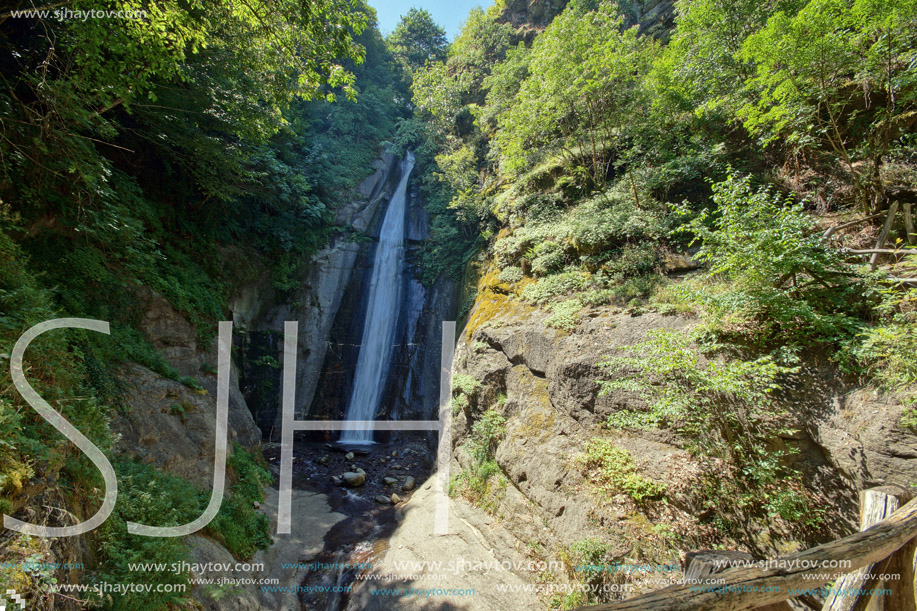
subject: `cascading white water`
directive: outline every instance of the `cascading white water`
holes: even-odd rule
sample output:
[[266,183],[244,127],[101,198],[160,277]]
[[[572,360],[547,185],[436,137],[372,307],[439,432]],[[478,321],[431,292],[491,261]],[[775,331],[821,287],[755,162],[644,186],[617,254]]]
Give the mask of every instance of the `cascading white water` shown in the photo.
[[[345,420],[373,420],[378,409],[384,384],[384,380],[391,357],[399,311],[404,257],[404,232],[407,184],[414,165],[414,155],[408,151],[401,167],[402,173],[400,181],[388,207],[382,226],[374,260],[363,331],[351,396],[345,415]],[[352,444],[372,444],[373,430],[344,431],[340,441]]]

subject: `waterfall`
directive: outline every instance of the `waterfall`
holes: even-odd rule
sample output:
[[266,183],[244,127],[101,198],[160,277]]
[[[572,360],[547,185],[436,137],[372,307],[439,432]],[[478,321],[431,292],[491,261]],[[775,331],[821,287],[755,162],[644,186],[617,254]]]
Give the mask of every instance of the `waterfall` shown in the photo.
[[[404,260],[404,233],[407,184],[414,165],[414,155],[409,151],[402,163],[400,181],[386,211],[374,259],[362,337],[351,395],[345,415],[345,420],[374,420],[381,398],[384,382],[392,352],[400,306],[403,264]],[[342,442],[354,444],[372,444],[373,430],[344,431],[341,438]]]

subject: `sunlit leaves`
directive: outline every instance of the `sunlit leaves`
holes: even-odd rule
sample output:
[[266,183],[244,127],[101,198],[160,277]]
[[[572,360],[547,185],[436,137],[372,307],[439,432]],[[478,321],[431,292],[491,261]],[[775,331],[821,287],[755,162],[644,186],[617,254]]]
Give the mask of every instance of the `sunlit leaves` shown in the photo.
[[576,148],[584,149],[583,156],[591,157],[591,174],[595,183],[601,184],[608,167],[607,149],[612,146],[634,100],[635,86],[651,65],[654,45],[648,39],[638,38],[636,28],[622,31],[622,20],[614,3],[602,2],[596,10],[587,10],[587,3],[573,2],[533,43],[528,73],[510,107],[500,117],[494,142],[501,154],[501,168],[509,174],[519,174],[533,159],[531,153],[548,147],[571,155]]
[[387,42],[397,60],[402,63],[408,72],[412,73],[420,69],[428,62],[442,61],[446,56],[448,46],[444,30],[435,22],[429,12],[423,9],[411,8],[406,15],[403,15],[397,27],[387,38]]
[[[784,138],[795,150],[825,153],[844,164],[861,190],[863,207],[878,205],[882,198],[882,187],[878,182],[878,167],[895,142],[911,125],[917,97],[915,70],[917,63],[914,42],[917,38],[917,2],[910,0],[879,2],[872,0],[814,0],[794,16],[781,12],[773,16],[763,28],[744,43],[739,58],[756,65],[756,74],[746,82],[749,100],[740,113],[747,129],[767,142]],[[857,166],[864,161],[868,164],[864,170]]]

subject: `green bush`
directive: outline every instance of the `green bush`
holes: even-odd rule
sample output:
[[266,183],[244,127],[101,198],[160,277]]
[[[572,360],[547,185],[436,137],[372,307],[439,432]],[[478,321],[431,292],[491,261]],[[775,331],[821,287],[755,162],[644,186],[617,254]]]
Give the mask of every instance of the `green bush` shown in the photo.
[[910,429],[915,432],[917,432],[917,407],[909,407],[903,411],[902,415],[898,423],[903,427]]
[[505,434],[505,418],[498,412],[491,409],[482,414],[472,426],[470,435],[467,445],[469,452],[476,462],[480,464],[492,459],[497,446]]
[[472,425],[470,434],[465,446],[472,459],[472,464],[454,476],[450,482],[450,494],[460,494],[489,513],[494,513],[498,504],[500,495],[507,485],[507,480],[494,460],[494,453],[499,442],[505,435],[505,418],[498,412],[491,409],[483,413]]
[[810,502],[807,491],[800,485],[792,487],[787,487],[776,490],[769,496],[765,506],[769,514],[773,516],[778,516],[792,524],[802,524],[812,527],[820,525],[822,520],[822,512],[814,511]]
[[492,250],[497,267],[501,269],[505,269],[509,267],[518,266],[523,256],[534,244],[535,238],[525,232],[521,232],[517,235],[512,234],[502,238],[497,239]]
[[655,289],[664,283],[664,279],[657,275],[646,275],[629,278],[611,288],[611,295],[615,303],[631,305],[634,300],[644,300],[650,297]]
[[263,487],[273,482],[273,477],[256,455],[249,453],[236,444],[232,455],[227,462],[227,466],[235,472],[236,480],[230,488],[230,495],[225,499],[217,515],[208,527],[237,559],[250,559],[257,550],[269,547],[271,543],[269,518],[254,509],[254,504],[264,502]]
[[563,250],[556,242],[550,241],[539,243],[527,252],[525,256],[531,263],[531,268],[535,276],[546,276],[558,272],[563,268],[565,258]]
[[481,383],[472,376],[465,374],[455,374],[452,379],[453,395],[464,395],[470,398],[474,396],[477,391],[481,388]]
[[637,244],[628,244],[622,247],[607,263],[605,267],[614,274],[619,274],[626,278],[646,275],[657,271],[659,264],[659,258],[654,243],[646,242]]
[[460,413],[465,410],[469,408],[469,402],[467,396],[461,393],[459,396],[453,398],[451,402],[451,407],[453,415],[456,416]]
[[882,301],[877,310],[880,320],[865,329],[855,341],[850,343],[849,350],[853,359],[872,377],[883,391],[910,391],[912,399],[914,395],[913,390],[917,384],[917,361],[914,357],[917,352],[917,289],[902,291],[896,288],[882,290]]
[[[128,568],[131,563],[164,563],[168,565],[188,559],[188,550],[180,538],[146,537],[128,534],[125,527],[128,521],[155,526],[173,526],[187,523],[199,517],[209,503],[210,491],[197,489],[185,480],[159,471],[146,464],[118,461],[113,463],[119,479],[119,501],[111,517],[100,529],[100,552],[102,556],[95,579],[115,583],[138,582],[138,575]],[[217,515],[204,531],[222,542],[237,559],[248,559],[259,549],[265,549],[271,544],[268,517],[255,511],[254,502],[263,502],[263,487],[271,482],[270,473],[254,456],[237,446],[227,462],[230,476],[235,476],[235,482],[230,486]],[[126,594],[112,603],[112,608],[139,611],[166,609],[187,604],[191,585],[185,593]],[[141,574],[140,582],[156,584],[189,584],[188,575],[151,571]]]
[[599,565],[603,563],[606,555],[610,549],[610,545],[602,540],[588,538],[575,541],[569,548],[569,556],[574,565]]
[[592,289],[579,294],[578,298],[584,306],[593,306],[591,307],[606,305],[612,302],[615,293],[610,289]]
[[501,495],[505,491],[508,481],[495,461],[488,460],[461,471],[452,477],[449,486],[449,495],[459,494],[488,513],[495,514],[498,507]]
[[556,297],[573,294],[582,290],[589,284],[585,274],[572,272],[566,272],[539,279],[537,282],[525,286],[522,291],[521,296],[524,300],[536,303],[543,303]]
[[641,476],[630,454],[624,449],[617,447],[612,440],[596,438],[588,442],[585,453],[576,457],[576,462],[580,465],[583,475],[593,484],[597,486],[605,493],[610,495],[625,493],[635,501],[640,503],[648,499],[659,498],[665,493],[666,485]]
[[524,277],[521,267],[511,266],[502,270],[499,275],[500,282],[510,283],[510,284],[518,282]]
[[568,331],[572,331],[577,325],[579,321],[578,313],[583,307],[581,302],[577,298],[564,301],[552,304],[552,314],[545,321],[546,326],[553,327]]
[[98,573],[94,577],[102,582],[123,583],[180,584],[188,586],[188,593],[160,593],[153,591],[148,594],[128,593],[111,602],[111,609],[138,611],[166,609],[187,604],[190,591],[188,575],[184,573],[174,574],[170,571],[150,571],[139,574],[130,570],[129,563],[163,563],[167,565],[190,560],[188,550],[180,538],[147,537],[128,534],[125,527],[128,521],[155,526],[174,526],[184,524],[198,518],[206,505],[204,493],[182,479],[159,472],[147,465],[130,462],[114,462],[119,484],[119,498],[114,512],[99,530],[101,556]]
[[551,603],[551,608],[558,608],[565,611],[581,608],[589,604],[590,600],[587,594],[581,591],[575,591],[564,595],[559,593],[553,597]]
[[580,251],[592,254],[637,242],[652,242],[662,238],[667,227],[663,211],[650,209],[638,208],[632,197],[620,193],[620,187],[616,187],[611,190],[580,205],[571,212],[568,220],[571,244]]
[[[813,217],[806,212],[802,204],[785,200],[767,188],[753,189],[749,179],[731,175],[726,181],[712,185],[716,214],[702,213],[680,229],[692,233],[702,245],[695,258],[708,264],[710,273],[725,280],[728,285],[718,293],[688,283],[682,293],[685,298],[696,301],[712,315],[715,327],[722,333],[741,336],[762,346],[776,344],[803,345],[840,343],[857,333],[862,325],[859,318],[870,310],[870,291],[853,268],[845,263],[842,254],[824,244]],[[684,205],[679,211],[688,214]]]
[[793,434],[787,413],[775,397],[783,381],[798,372],[797,359],[791,352],[783,351],[753,359],[723,355],[724,347],[714,343],[701,344],[702,334],[655,330],[640,344],[623,348],[630,355],[609,357],[599,364],[607,378],[599,380],[602,395],[623,391],[636,394],[646,403],[644,408],[613,412],[606,423],[613,428],[667,427],[679,433],[690,452],[701,459],[707,496],[716,514],[734,519],[748,511],[761,513],[774,494],[794,486],[796,471],[785,464],[785,459],[793,451],[773,449],[780,439]]

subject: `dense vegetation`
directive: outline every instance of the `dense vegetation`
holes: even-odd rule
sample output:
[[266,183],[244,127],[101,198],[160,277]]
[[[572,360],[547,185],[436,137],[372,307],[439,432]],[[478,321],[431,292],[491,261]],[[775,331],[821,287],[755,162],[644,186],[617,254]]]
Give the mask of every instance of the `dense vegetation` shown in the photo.
[[[599,307],[692,314],[702,321],[689,338],[660,334],[602,363],[605,391],[628,389],[644,397],[644,411],[616,413],[576,463],[584,478],[606,492],[622,492],[641,504],[665,501],[665,487],[640,475],[630,455],[610,443],[615,429],[670,427],[707,466],[703,476],[716,529],[739,540],[747,520],[777,518],[811,530],[819,520],[788,454],[767,450],[791,425],[774,400],[810,356],[827,355],[840,370],[914,401],[917,291],[898,279],[913,272],[913,262],[869,268],[837,247],[872,245],[877,227],[823,237],[827,225],[884,213],[894,202],[917,203],[917,0],[677,0],[674,30],[633,24],[634,1],[572,0],[542,31],[511,26],[504,1],[473,11],[452,44],[426,11],[411,10],[385,41],[375,27],[373,10],[358,0],[187,3],[170,0],[148,7],[145,19],[75,20],[0,12],[0,343],[8,347],[32,324],[63,315],[111,320],[112,337],[74,331],[42,337],[29,352],[28,375],[36,390],[110,455],[110,416],[124,407],[118,365],[133,360],[175,380],[180,377],[140,332],[142,286],[158,291],[196,324],[202,341],[208,341],[234,287],[264,267],[280,296],[297,286],[310,256],[337,232],[333,214],[383,145],[417,152],[415,182],[432,218],[421,259],[424,281],[478,276],[479,290],[551,311],[546,323],[562,332],[575,332],[586,309]],[[51,504],[88,515],[100,500],[101,480],[93,467],[10,391],[0,399],[0,511]],[[124,522],[178,523],[199,512],[204,493],[147,465],[115,461],[122,487],[118,512],[93,541],[91,578],[122,580],[128,561],[183,558],[181,542],[128,537]],[[230,464],[234,485],[209,533],[242,559],[269,542],[264,520],[251,509],[267,476],[257,459],[238,449]],[[452,481],[453,491],[487,504],[507,485],[493,456],[505,423],[500,399],[470,427],[469,466]],[[50,573],[3,570],[0,581],[47,603]],[[8,557],[51,559],[49,543],[14,537],[3,548]],[[125,0],[76,0],[68,9],[134,10],[142,4]],[[455,411],[477,404],[478,382],[455,379]],[[672,280],[672,254],[691,253],[703,270]],[[184,601],[166,596],[160,600],[107,602],[118,608],[163,608]],[[901,248],[914,244],[896,216],[888,243]],[[571,551],[577,558],[597,555],[601,542]],[[8,371],[0,367],[0,386],[11,389]],[[917,431],[917,410],[901,421]],[[652,384],[656,375],[673,380],[665,389]]]
[[[27,376],[36,390],[109,455],[112,451],[111,415],[125,409],[120,365],[130,359],[178,381],[179,376],[140,331],[146,286],[160,293],[196,324],[200,341],[210,341],[234,286],[265,268],[279,296],[297,286],[310,256],[336,232],[350,233],[334,224],[334,210],[366,175],[383,142],[393,137],[395,121],[407,115],[408,78],[376,27],[374,11],[362,2],[345,0],[185,3],[82,0],[65,4],[68,11],[127,11],[111,18],[69,19],[52,10],[24,17],[6,9],[0,16],[0,291],[0,342],[7,351],[27,327],[62,315],[110,320],[112,336],[81,332],[54,332],[37,340],[27,355]],[[0,372],[0,510],[6,513],[29,511],[35,520],[53,524],[68,517],[39,509],[45,505],[65,507],[79,516],[92,515],[101,499],[102,479],[85,457],[35,414],[12,388],[8,366]],[[144,464],[113,460],[121,487],[116,512],[86,545],[84,581],[128,582],[128,562],[170,562],[187,558],[182,541],[127,536],[125,521],[162,525],[186,523],[200,514],[210,494]],[[242,560],[270,543],[266,518],[252,509],[269,477],[256,458],[237,448],[229,463],[230,488],[219,514],[205,531]],[[32,596],[30,605],[60,605],[46,587],[56,578],[54,570],[23,570],[10,567],[0,569],[0,583]],[[4,561],[56,561],[62,552],[46,540],[13,537],[3,547]],[[155,609],[185,603],[188,592],[150,597],[135,595],[101,601],[118,609]],[[144,575],[187,584],[187,575]],[[179,381],[199,389],[193,375]],[[411,52],[410,40],[395,49]],[[29,9],[29,3],[14,3],[13,9]]]
[[[806,359],[827,356],[838,369],[913,403],[917,370],[909,356],[917,341],[914,315],[917,292],[900,278],[913,274],[913,256],[881,261],[875,270],[840,247],[871,248],[892,202],[916,203],[917,124],[917,2],[906,0],[677,1],[674,31],[633,23],[631,2],[574,0],[537,35],[508,25],[504,3],[473,12],[443,61],[429,61],[412,75],[415,116],[399,123],[399,136],[418,150],[422,185],[430,194],[434,225],[427,255],[433,274],[476,275],[478,293],[519,301],[551,311],[547,325],[574,332],[588,308],[605,307],[690,315],[702,321],[689,337],[660,334],[603,362],[605,392],[627,389],[644,397],[644,411],[615,413],[606,427],[619,430],[654,427],[674,430],[705,468],[701,483],[710,501],[708,520],[727,537],[744,540],[748,521],[777,519],[802,536],[819,524],[821,514],[793,466],[792,453],[774,450],[793,425],[774,398],[791,386]],[[582,460],[588,477],[651,502],[658,491],[627,468],[627,458],[597,439]],[[892,218],[888,247],[904,249],[915,244],[899,214]],[[673,253],[691,253],[701,270],[672,279]],[[486,420],[500,415],[468,409],[470,393],[460,386],[452,406]],[[877,218],[826,238],[827,227],[869,215]],[[468,442],[476,448],[481,430],[474,425]],[[901,426],[913,426],[913,412],[906,412]]]

